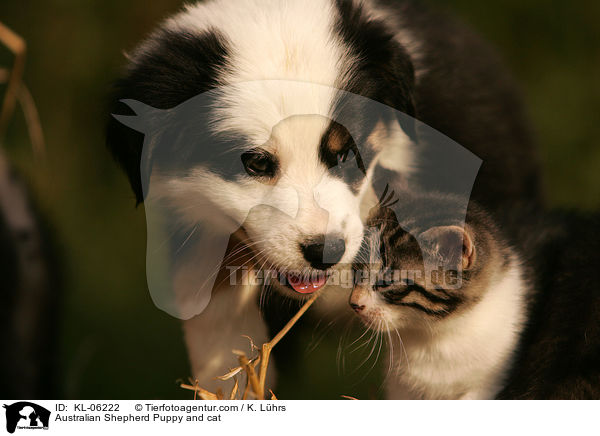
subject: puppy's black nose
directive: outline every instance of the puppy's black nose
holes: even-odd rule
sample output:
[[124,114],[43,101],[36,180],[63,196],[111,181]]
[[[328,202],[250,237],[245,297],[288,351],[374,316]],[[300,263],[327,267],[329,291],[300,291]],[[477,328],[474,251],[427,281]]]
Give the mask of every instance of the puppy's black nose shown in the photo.
[[313,268],[317,269],[324,270],[338,263],[345,252],[345,240],[337,235],[321,235],[299,244],[304,257],[310,264]]
[[360,312],[365,309],[365,306],[363,305],[359,305],[354,303],[350,303],[351,308],[356,312]]

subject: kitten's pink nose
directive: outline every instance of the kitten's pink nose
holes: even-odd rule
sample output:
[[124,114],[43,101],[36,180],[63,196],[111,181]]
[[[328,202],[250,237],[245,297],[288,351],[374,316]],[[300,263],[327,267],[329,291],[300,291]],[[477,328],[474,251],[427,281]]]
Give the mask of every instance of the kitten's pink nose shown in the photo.
[[364,311],[366,307],[364,303],[366,303],[366,290],[361,287],[356,286],[353,290],[350,296],[349,300],[349,304],[352,309],[358,314]]
[[358,313],[365,309],[365,306],[363,305],[359,305],[354,303],[350,303],[351,308],[357,313]]

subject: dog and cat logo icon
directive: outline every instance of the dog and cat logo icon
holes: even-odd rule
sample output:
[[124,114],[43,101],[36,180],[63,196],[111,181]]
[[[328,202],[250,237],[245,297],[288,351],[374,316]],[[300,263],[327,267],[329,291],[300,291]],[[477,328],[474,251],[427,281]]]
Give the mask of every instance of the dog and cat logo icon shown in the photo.
[[29,429],[41,429],[48,430],[51,412],[43,407],[31,402],[22,401],[8,405],[4,405],[6,416],[6,430],[10,433],[14,433],[16,429]]

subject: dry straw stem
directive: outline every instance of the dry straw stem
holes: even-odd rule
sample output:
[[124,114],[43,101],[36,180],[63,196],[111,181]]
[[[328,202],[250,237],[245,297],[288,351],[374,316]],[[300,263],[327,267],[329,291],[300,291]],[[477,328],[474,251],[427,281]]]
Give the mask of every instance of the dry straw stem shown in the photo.
[[[242,394],[242,399],[246,399],[250,396],[256,399],[262,400],[265,399],[265,384],[270,355],[273,349],[290,330],[321,294],[317,292],[308,299],[298,312],[293,316],[279,333],[268,342],[263,344],[260,348],[256,347],[249,336],[251,349],[259,352],[257,357],[249,359],[243,351],[233,350],[233,353],[238,356],[239,366],[224,375],[215,377],[223,381],[234,378],[235,384],[227,399],[236,399],[239,391],[239,386],[237,376],[243,371],[246,375],[246,384]],[[194,400],[198,397],[205,400],[219,399],[223,399],[223,395],[218,391],[216,394],[199,387],[197,380],[192,384],[180,384],[181,388],[194,391]],[[269,390],[271,400],[277,399],[273,392]],[[256,366],[260,363],[258,374],[256,372]]]
[[39,157],[43,156],[45,149],[45,142],[38,112],[33,99],[29,91],[22,81],[25,63],[26,47],[25,41],[17,34],[0,22],[0,42],[6,46],[15,56],[11,71],[0,67],[0,84],[7,83],[5,95],[0,112],[0,144],[3,139],[12,116],[17,102],[21,105],[25,118],[30,138],[35,155]]
[[0,113],[0,134],[4,133],[13,112],[21,84],[25,63],[26,45],[24,40],[10,29],[0,22],[0,40],[15,56],[12,71],[8,79],[6,94],[2,106],[2,110]]

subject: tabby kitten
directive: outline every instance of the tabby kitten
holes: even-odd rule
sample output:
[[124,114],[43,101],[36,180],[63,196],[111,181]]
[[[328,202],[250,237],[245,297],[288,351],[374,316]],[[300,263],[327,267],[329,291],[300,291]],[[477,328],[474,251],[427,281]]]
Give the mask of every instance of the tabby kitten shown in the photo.
[[369,219],[370,230],[355,266],[356,284],[350,298],[350,305],[367,326],[389,332],[392,366],[386,379],[387,397],[393,399],[591,398],[600,398],[600,295],[598,281],[593,278],[600,261],[598,221],[569,217],[582,222],[577,230],[568,234],[563,228],[566,219],[514,219],[517,228],[521,227],[519,238],[509,242],[487,214],[476,205],[470,203],[465,222],[456,198],[444,196],[406,196],[394,207],[400,220],[390,208],[380,207],[373,210]]

